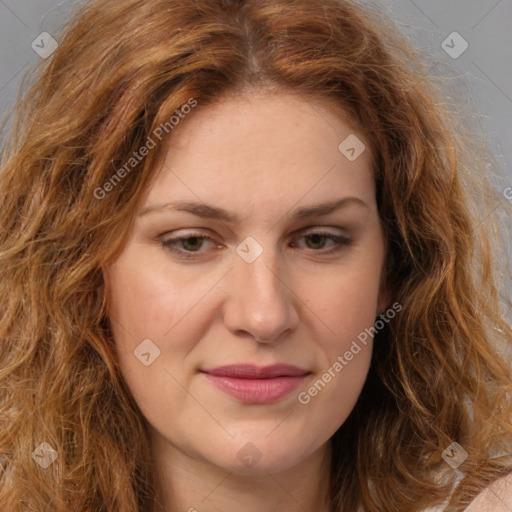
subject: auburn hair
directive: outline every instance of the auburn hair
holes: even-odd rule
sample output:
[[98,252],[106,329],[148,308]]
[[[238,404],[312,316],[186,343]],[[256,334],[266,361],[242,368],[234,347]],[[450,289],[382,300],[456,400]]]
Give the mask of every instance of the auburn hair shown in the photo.
[[[370,371],[357,405],[332,438],[331,510],[416,511],[439,504],[460,512],[491,482],[512,472],[511,370],[503,351],[511,349],[512,331],[503,308],[507,296],[495,249],[503,230],[498,213],[512,211],[512,205],[491,185],[488,154],[428,73],[425,62],[376,7],[364,7],[351,0],[115,0],[93,0],[80,7],[61,34],[54,34],[60,45],[36,70],[36,81],[19,97],[8,136],[3,137],[0,181],[0,506],[9,511],[147,512],[155,505],[156,474],[150,451],[147,424],[120,373],[106,311],[101,266],[120,252],[142,197],[152,181],[165,144],[158,144],[113,186],[112,178],[153,133],[193,98],[198,109],[226,95],[256,91],[297,93],[306,101],[325,100],[353,123],[370,144],[379,211],[387,242],[384,283],[403,310],[376,335]],[[456,472],[444,461],[442,453],[454,441],[469,453]],[[59,454],[54,463],[45,470],[30,455],[45,441]]]

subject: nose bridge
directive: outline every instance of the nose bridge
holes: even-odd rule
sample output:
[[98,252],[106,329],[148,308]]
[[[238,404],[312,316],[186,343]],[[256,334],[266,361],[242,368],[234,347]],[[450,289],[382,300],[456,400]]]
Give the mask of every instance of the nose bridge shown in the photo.
[[229,329],[233,331],[241,331],[248,332],[259,341],[271,341],[279,337],[285,330],[294,328],[298,318],[292,298],[292,294],[286,282],[286,277],[282,271],[281,257],[277,249],[272,246],[268,240],[264,246],[251,237],[247,237],[237,248],[234,260],[234,270],[231,274],[230,288],[231,286],[230,301],[225,316],[225,320]]

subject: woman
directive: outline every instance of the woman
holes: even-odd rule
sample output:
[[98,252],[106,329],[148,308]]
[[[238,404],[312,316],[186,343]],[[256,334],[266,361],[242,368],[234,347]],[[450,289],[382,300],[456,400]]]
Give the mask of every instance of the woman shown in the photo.
[[512,332],[503,315],[490,240],[499,199],[485,180],[486,162],[447,118],[413,53],[374,12],[349,1],[236,1],[94,0],[77,13],[35,86],[22,101],[0,174],[2,319],[1,323],[2,447],[0,502],[4,510],[151,511],[266,510],[377,511],[463,510],[472,502],[486,511],[493,501],[480,492],[508,482],[511,475],[510,368],[497,343],[509,349]]

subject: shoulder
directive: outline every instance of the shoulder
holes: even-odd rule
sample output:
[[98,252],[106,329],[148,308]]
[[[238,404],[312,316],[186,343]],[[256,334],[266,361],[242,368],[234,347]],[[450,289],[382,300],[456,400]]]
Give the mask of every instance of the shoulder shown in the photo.
[[510,512],[512,509],[512,474],[495,481],[475,498],[465,511],[466,512]]

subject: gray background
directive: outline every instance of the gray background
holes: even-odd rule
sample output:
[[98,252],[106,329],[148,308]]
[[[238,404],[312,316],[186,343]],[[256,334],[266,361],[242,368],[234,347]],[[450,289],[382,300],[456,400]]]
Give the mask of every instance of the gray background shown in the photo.
[[[442,65],[433,67],[429,73],[445,76],[447,66],[451,66],[451,76],[457,76],[461,84],[459,101],[472,108],[503,175],[500,192],[504,192],[507,186],[512,186],[512,70],[510,52],[512,45],[512,0],[375,0],[399,22],[402,30],[419,50],[440,60]],[[34,40],[41,41],[40,34],[46,32],[56,35],[56,31],[68,18],[74,5],[88,0],[0,0],[0,119],[4,116],[14,103],[20,80],[31,64],[41,58],[31,46]],[[459,43],[450,41],[450,35],[457,31],[468,44],[467,50],[456,58],[452,58],[442,47],[444,40],[457,48]],[[510,227],[512,219],[506,217],[505,221]],[[512,309],[505,306],[511,319]]]

